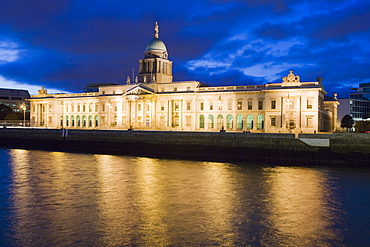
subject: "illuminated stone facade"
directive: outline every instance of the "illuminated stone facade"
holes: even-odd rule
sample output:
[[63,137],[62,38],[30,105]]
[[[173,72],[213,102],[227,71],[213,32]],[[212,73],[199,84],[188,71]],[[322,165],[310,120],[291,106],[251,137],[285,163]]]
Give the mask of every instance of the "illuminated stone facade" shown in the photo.
[[158,28],[156,24],[153,38],[146,47],[144,59],[140,60],[139,75],[133,79],[128,77],[126,85],[104,85],[96,87],[96,92],[90,92],[70,94],[48,94],[45,89],[40,90],[38,95],[31,96],[31,121],[34,127],[93,129],[122,129],[153,130],[200,131],[244,131],[274,133],[294,132],[313,133],[321,131],[333,131],[334,125],[330,121],[336,122],[337,101],[324,101],[325,91],[320,81],[310,82],[301,82],[300,77],[291,72],[283,78],[281,83],[271,83],[262,85],[232,86],[208,86],[196,81],[172,82],[172,63],[168,58],[166,46],[158,37]]

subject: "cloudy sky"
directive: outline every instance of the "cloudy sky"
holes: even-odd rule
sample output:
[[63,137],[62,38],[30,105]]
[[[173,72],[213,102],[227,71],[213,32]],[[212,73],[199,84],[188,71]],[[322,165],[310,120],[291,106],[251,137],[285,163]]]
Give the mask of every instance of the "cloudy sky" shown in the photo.
[[0,0],[0,87],[7,87],[27,89],[34,95],[42,85],[51,92],[82,92],[87,83],[114,83],[123,84],[127,76],[132,74],[132,70],[138,71],[138,59],[143,58],[145,46],[152,39],[154,22],[158,20],[160,27],[160,39],[165,42],[169,53],[169,57],[174,63],[174,81],[195,80],[211,85],[247,85],[281,81],[281,77],[287,75],[291,68],[304,81],[315,81],[318,75],[322,77],[325,89],[330,94],[337,92],[341,98],[348,96],[349,88],[357,87],[359,83],[370,82],[370,0],[251,0],[237,1],[215,0],[189,0],[185,1],[167,0],[34,0]]

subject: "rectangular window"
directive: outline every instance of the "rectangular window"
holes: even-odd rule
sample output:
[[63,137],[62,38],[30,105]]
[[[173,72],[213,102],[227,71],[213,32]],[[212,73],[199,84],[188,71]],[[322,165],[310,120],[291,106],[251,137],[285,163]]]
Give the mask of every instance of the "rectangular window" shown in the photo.
[[200,110],[204,110],[204,102],[201,102],[200,105]]
[[160,116],[160,126],[165,126],[165,117],[164,116]]
[[271,124],[269,125],[273,126],[276,126],[276,118],[275,117],[271,117]]
[[189,87],[187,87],[187,91],[190,91],[192,89]]
[[258,110],[263,110],[263,101],[258,101]]
[[164,102],[161,102],[161,111],[164,111]]
[[312,109],[312,99],[307,99],[307,109]]
[[174,105],[174,110],[177,111],[179,110],[179,105],[180,104],[176,103]]
[[191,103],[189,102],[187,102],[187,110],[189,111],[191,108]]
[[222,102],[220,100],[218,103],[218,110],[222,110]]
[[138,104],[137,107],[138,111],[141,111],[141,104]]
[[213,102],[209,102],[209,110],[213,110]]
[[86,110],[86,105],[83,105],[83,112],[87,111]]
[[232,110],[232,101],[228,101],[228,110]]
[[191,125],[191,117],[190,116],[186,116],[186,125],[189,126]]
[[[102,111],[105,111],[105,104],[102,104]],[[79,106],[78,107],[79,109]],[[78,109],[78,111],[79,111],[79,110]]]
[[276,100],[271,100],[271,109],[276,109]]
[[248,101],[248,110],[252,110],[252,101]]
[[237,108],[238,110],[242,110],[242,103],[240,100],[237,104]]
[[174,91],[177,91],[177,87],[174,87]]
[[308,117],[306,120],[307,124],[306,122],[307,128],[312,128],[313,126],[313,121],[312,117]]

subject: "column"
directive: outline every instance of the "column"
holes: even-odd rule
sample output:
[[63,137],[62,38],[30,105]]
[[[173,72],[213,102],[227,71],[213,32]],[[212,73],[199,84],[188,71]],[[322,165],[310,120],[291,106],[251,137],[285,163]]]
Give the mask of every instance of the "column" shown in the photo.
[[128,101],[126,104],[126,114],[127,112],[126,116],[127,114],[126,119],[126,126],[127,124],[130,129],[131,125],[131,101]]
[[183,127],[183,99],[181,99],[179,103],[179,127]]
[[146,127],[146,111],[145,106],[146,108],[145,98],[143,98],[142,102],[143,100],[142,107],[143,105],[142,110],[142,121],[141,125],[144,127]]
[[133,101],[135,102],[133,108],[134,106],[134,112],[133,116],[134,122],[133,124],[136,129],[137,125],[137,116],[138,118],[137,109],[137,101]]
[[156,100],[152,100],[151,116],[151,120],[152,124],[151,123],[152,129],[157,129],[157,119],[156,108],[157,110],[156,106],[157,108],[156,104]]
[[192,130],[195,131],[197,127],[197,117],[198,119],[197,110],[198,104],[196,95],[195,94],[193,106],[194,112],[192,115],[193,120],[192,121],[193,123]]
[[168,103],[168,115],[167,113],[168,121],[168,126],[172,128],[173,112],[173,100],[169,100]]

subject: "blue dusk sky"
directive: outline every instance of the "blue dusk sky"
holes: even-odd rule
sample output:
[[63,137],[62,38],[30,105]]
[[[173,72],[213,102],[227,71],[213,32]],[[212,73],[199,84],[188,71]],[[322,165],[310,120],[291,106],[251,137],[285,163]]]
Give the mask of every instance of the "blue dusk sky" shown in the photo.
[[359,83],[370,82],[370,0],[251,0],[237,1],[215,0],[189,0],[185,1],[165,0],[129,0],[0,0],[0,87],[28,89],[34,95],[42,85],[51,92],[82,92],[87,83],[111,83],[124,84],[127,77],[132,75],[132,70],[138,73],[138,60],[143,58],[145,46],[153,37],[153,27],[156,20],[160,27],[159,37],[167,46],[169,57],[173,62],[174,81],[194,80],[211,85],[248,85],[278,82],[292,69],[304,81],[315,81],[318,76],[322,76],[325,89],[330,95],[337,91],[339,99],[348,97],[349,88],[358,87]]

